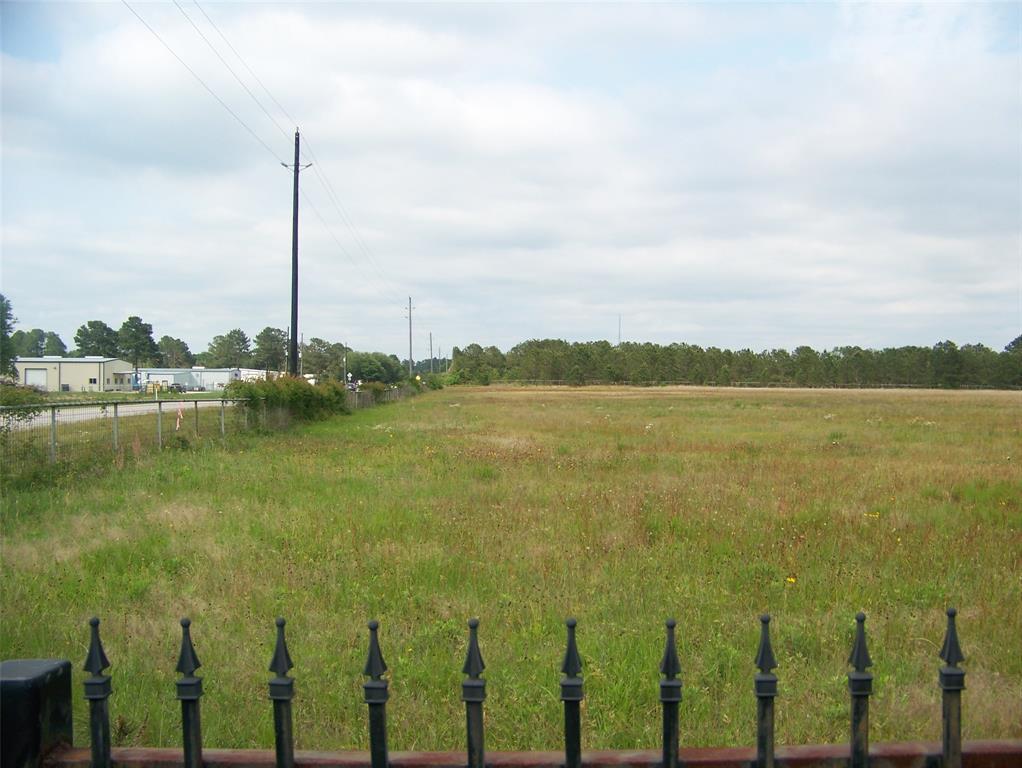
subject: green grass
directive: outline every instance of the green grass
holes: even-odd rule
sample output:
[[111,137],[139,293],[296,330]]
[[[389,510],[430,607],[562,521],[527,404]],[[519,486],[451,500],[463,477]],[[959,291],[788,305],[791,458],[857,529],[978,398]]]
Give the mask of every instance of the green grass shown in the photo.
[[[455,388],[266,437],[243,438],[229,450],[166,451],[102,478],[13,491],[4,499],[0,650],[4,657],[66,656],[80,668],[88,644],[87,618],[98,614],[113,667],[115,738],[123,744],[176,745],[180,726],[174,687],[180,616],[188,615],[206,680],[202,722],[207,746],[271,746],[272,718],[265,688],[277,614],[286,616],[297,685],[295,728],[300,749],[365,748],[367,741],[361,686],[369,617],[381,620],[381,644],[392,674],[389,719],[392,749],[463,749],[460,684],[469,616],[478,615],[488,683],[487,746],[491,749],[557,749],[562,739],[558,684],[566,615],[575,615],[585,668],[584,741],[589,748],[654,747],[659,737],[657,683],[665,617],[677,616],[683,673],[682,738],[684,745],[750,745],[754,740],[753,666],[761,611],[771,611],[781,690],[777,714],[778,743],[844,742],[849,724],[845,667],[857,610],[865,610],[876,684],[871,713],[872,740],[939,739],[938,668],[946,605],[956,605],[967,668],[964,729],[967,739],[1022,737],[1022,434],[1018,393]],[[75,693],[77,741],[86,742],[84,701]]]

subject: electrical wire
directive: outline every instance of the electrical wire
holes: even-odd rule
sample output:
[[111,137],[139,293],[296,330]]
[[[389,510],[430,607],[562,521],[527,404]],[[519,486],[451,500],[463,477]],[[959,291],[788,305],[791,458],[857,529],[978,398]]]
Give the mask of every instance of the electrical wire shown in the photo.
[[227,69],[230,73],[267,117],[286,139],[290,138],[288,132],[282,128],[276,120],[242,80],[201,30],[178,2],[178,0],[172,0],[174,4],[205,43]]
[[[360,251],[384,284],[389,284],[392,290],[399,294],[404,293],[386,276],[337,195],[328,177],[320,170],[322,166],[306,136],[302,135],[300,139],[313,163],[314,174],[326,192],[329,200],[337,212],[342,223],[348,228]],[[286,109],[263,82],[218,26],[202,7],[197,0],[192,0],[194,4],[246,70],[259,85],[269,98],[292,123],[299,123]],[[265,113],[266,111],[262,104],[247,87],[245,89]],[[241,82],[239,78],[218,53],[217,55],[233,75]],[[278,124],[278,129],[287,135]],[[276,126],[276,121],[271,118]],[[174,0],[175,5],[179,4]]]
[[126,0],[120,0],[128,9],[202,86],[247,132],[275,158],[281,163],[284,162],[276,152],[243,120],[212,89],[174,50],[156,31],[153,27],[148,24]]
[[199,4],[197,0],[193,0],[193,2],[220,37],[266,94],[289,120],[293,124],[299,124],[278,101],[230,42],[212,19]]
[[324,228],[336,244],[338,249],[353,266],[361,272],[365,283],[371,287],[383,298],[387,298],[387,291],[381,290],[382,286],[378,283],[372,275],[366,272],[363,265],[352,257],[347,248],[343,245],[319,210],[304,190],[300,188],[300,193],[305,203],[309,205],[315,215],[320,221]]
[[[385,275],[338,198],[329,180],[319,168],[320,164],[306,138],[300,138],[313,162],[314,174],[326,192],[328,199],[337,212],[342,222],[350,231],[358,249],[375,272],[376,276],[366,271],[362,263],[352,257],[304,189],[300,189],[300,193],[346,259],[363,274],[365,281],[385,300],[391,293],[403,293]],[[282,165],[287,167],[287,163],[210,87],[126,0],[120,0],[128,9],[228,113]],[[172,0],[177,8],[224,66],[285,138],[291,138],[239,76],[176,0]],[[251,68],[197,1],[192,1],[224,42],[272,101],[291,122],[296,122]]]

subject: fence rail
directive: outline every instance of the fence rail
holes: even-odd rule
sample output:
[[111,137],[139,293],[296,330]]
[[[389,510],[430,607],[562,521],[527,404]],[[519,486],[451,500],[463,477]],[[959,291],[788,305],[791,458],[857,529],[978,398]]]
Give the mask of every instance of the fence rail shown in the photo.
[[[37,766],[47,750],[62,744],[65,748],[51,755],[48,764],[65,768],[162,767],[240,766],[291,768],[296,766],[453,767],[579,768],[601,766],[739,768],[910,766],[919,768],[993,768],[1022,765],[1022,740],[961,743],[961,693],[965,687],[964,659],[957,633],[955,608],[949,608],[937,683],[942,692],[941,743],[869,745],[869,703],[873,681],[863,613],[858,614],[847,676],[850,699],[850,737],[848,746],[799,746],[774,748],[774,703],[778,693],[777,664],[771,645],[768,614],[761,617],[761,632],[752,687],[757,702],[756,749],[679,749],[679,711],[682,698],[681,667],[676,645],[674,620],[667,620],[659,690],[663,727],[660,751],[582,752],[580,703],[584,700],[583,663],[576,639],[577,622],[568,618],[566,647],[561,667],[561,700],[565,711],[563,752],[485,753],[483,707],[486,696],[485,666],[479,643],[479,619],[471,619],[460,694],[466,711],[466,750],[463,757],[449,753],[409,753],[391,758],[387,735],[388,671],[379,639],[379,622],[370,621],[363,690],[368,712],[369,753],[295,753],[291,706],[295,694],[283,617],[276,620],[276,642],[269,668],[268,695],[273,707],[275,747],[273,754],[248,750],[203,752],[200,713],[203,679],[195,674],[201,665],[192,640],[190,620],[182,619],[176,698],[181,702],[183,751],[159,749],[111,749],[110,735],[111,676],[104,673],[111,665],[104,651],[97,618],[91,619],[84,688],[90,711],[90,750],[70,749],[70,661],[3,661],[3,768]],[[8,725],[8,712],[27,713],[24,720],[37,723],[36,732]],[[35,676],[39,685],[25,684]]]

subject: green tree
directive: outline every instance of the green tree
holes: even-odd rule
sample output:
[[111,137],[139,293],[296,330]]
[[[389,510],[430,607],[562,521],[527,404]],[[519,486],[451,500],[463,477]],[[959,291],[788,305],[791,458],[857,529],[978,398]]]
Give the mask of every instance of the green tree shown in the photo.
[[145,323],[139,316],[129,316],[118,331],[118,338],[119,356],[131,363],[136,370],[142,364],[160,364],[160,354],[158,346],[153,338],[151,324]]
[[15,355],[23,357],[38,357],[44,355],[45,332],[41,329],[35,328],[27,331],[21,330],[14,332],[11,337],[11,341],[14,347]]
[[962,369],[962,358],[961,353],[956,344],[949,340],[935,344],[931,353],[932,367],[936,386],[948,388],[956,388],[961,385]]
[[211,342],[207,351],[199,355],[199,362],[204,365],[210,367],[228,368],[233,367],[247,367],[251,361],[250,341],[246,334],[240,329],[234,329],[223,335],[215,336]]
[[74,355],[80,357],[88,356],[117,357],[119,353],[119,341],[118,332],[100,320],[90,320],[76,331],[74,339],[76,347]]
[[12,376],[17,375],[13,360],[16,356],[11,340],[12,330],[17,321],[13,314],[12,304],[4,295],[0,294],[0,376]]
[[168,367],[177,368],[192,367],[195,363],[195,357],[191,352],[186,342],[180,339],[165,335],[160,338],[158,344],[158,348],[164,365]]
[[279,371],[284,370],[286,364],[288,336],[287,331],[278,328],[266,327],[254,339],[254,347],[251,362],[252,367],[261,369]]
[[43,355],[49,355],[62,356],[66,354],[67,350],[67,346],[56,332],[50,331],[45,334]]
[[[345,357],[350,351],[346,346],[340,343],[333,343],[314,336],[308,343],[302,346],[301,369],[303,373],[316,375],[317,377],[341,380],[344,375]],[[348,370],[352,372],[352,359],[349,355],[348,364]]]

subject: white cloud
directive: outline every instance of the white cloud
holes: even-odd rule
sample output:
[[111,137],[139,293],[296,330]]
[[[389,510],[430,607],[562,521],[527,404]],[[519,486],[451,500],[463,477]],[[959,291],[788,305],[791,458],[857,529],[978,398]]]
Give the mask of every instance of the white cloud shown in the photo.
[[[986,5],[934,6],[483,6],[210,6],[207,11],[278,99],[296,118],[362,240],[357,242],[311,169],[303,175],[302,228],[302,332],[404,355],[407,336],[400,306],[413,294],[418,327],[453,345],[477,341],[507,346],[529,337],[615,338],[618,312],[631,339],[738,347],[927,344],[945,338],[1003,346],[1022,324],[1019,302],[1020,158],[1019,44],[1003,27],[1019,16]],[[123,7],[78,5],[39,32],[59,39],[56,60],[3,57],[3,285],[24,325],[55,328],[69,341],[78,324],[97,317],[117,325],[131,312],[200,349],[216,334],[238,325],[250,333],[288,323],[291,193],[289,176]],[[285,136],[262,114],[173,6],[144,4],[137,10],[281,158],[290,160],[292,124],[266,99]],[[221,41],[193,6],[184,6],[214,43]]]

